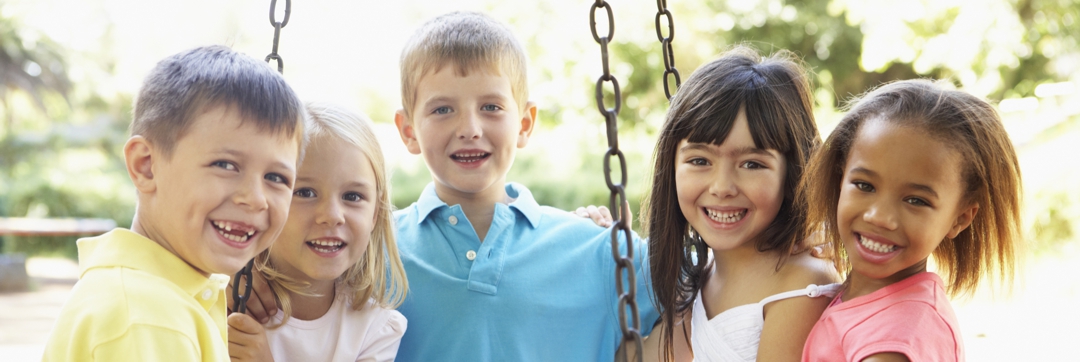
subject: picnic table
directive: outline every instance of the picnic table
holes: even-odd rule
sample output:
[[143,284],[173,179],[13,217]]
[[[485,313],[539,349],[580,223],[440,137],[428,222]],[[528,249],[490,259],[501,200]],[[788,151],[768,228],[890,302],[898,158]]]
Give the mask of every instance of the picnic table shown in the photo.
[[[98,235],[109,231],[116,227],[116,221],[108,219],[49,218],[0,217],[0,236],[75,236]],[[0,291],[26,291],[29,286],[29,277],[26,272],[25,265],[25,258],[22,254],[12,255],[0,254]]]

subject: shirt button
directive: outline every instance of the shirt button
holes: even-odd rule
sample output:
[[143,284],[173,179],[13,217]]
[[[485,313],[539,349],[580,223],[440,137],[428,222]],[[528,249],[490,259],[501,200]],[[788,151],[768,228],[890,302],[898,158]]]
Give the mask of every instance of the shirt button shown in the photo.
[[458,221],[457,217],[452,215],[450,216],[449,216],[448,220],[451,225],[456,225]]
[[213,295],[213,294],[212,290],[208,289],[207,289],[203,291],[201,297],[205,300],[209,300]]
[[471,261],[475,259],[477,254],[476,253],[475,251],[471,250],[469,250],[466,254],[467,259]]

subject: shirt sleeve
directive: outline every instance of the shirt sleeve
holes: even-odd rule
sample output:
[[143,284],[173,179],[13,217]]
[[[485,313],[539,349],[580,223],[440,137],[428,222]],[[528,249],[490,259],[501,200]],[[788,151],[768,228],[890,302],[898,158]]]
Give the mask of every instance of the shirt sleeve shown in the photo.
[[848,359],[857,361],[878,353],[892,352],[904,354],[912,361],[947,361],[956,360],[960,342],[954,337],[953,328],[936,310],[932,305],[923,302],[907,301],[892,305],[871,317],[847,333],[845,340]]
[[395,310],[383,310],[388,316],[385,324],[380,327],[373,329],[373,333],[369,338],[369,343],[361,349],[360,354],[355,361],[362,362],[391,361],[395,359],[402,338],[407,328],[407,320],[401,313]]
[[197,343],[181,333],[168,329],[155,326],[139,325],[132,325],[127,332],[117,338],[100,344],[91,351],[94,361],[197,361],[202,359]]

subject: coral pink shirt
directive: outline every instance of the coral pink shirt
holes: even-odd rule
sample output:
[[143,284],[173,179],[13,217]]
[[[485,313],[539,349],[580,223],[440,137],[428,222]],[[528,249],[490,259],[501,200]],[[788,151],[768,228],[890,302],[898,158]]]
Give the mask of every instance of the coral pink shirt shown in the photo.
[[858,361],[875,354],[889,352],[903,353],[912,361],[964,361],[963,345],[957,320],[943,288],[941,279],[934,273],[922,272],[866,295],[842,302],[842,294],[837,296],[812,329],[803,351],[802,361]]

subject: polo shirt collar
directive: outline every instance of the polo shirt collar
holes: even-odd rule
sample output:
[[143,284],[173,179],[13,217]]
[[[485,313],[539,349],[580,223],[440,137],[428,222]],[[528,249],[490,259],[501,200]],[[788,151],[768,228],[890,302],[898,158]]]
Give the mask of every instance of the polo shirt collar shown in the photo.
[[[540,207],[537,203],[528,189],[523,185],[514,182],[510,182],[505,185],[505,191],[509,197],[515,199],[508,206],[519,211],[529,222],[532,227],[536,228],[540,222],[541,212]],[[417,223],[420,224],[434,211],[442,207],[448,206],[444,201],[439,198],[435,190],[434,181],[425,187],[416,203],[418,214]]]
[[140,270],[173,282],[187,294],[202,300],[209,298],[202,297],[208,287],[215,291],[223,290],[228,284],[229,276],[221,274],[212,274],[208,277],[203,275],[193,267],[152,240],[127,229],[118,228],[100,236],[81,239],[77,241],[80,263],[80,278],[92,269],[102,267],[122,267]]

